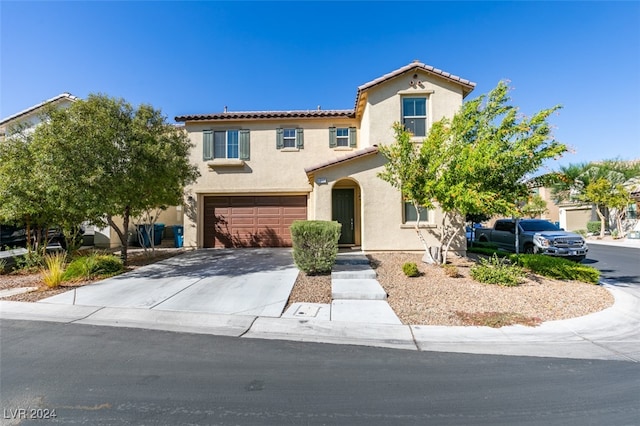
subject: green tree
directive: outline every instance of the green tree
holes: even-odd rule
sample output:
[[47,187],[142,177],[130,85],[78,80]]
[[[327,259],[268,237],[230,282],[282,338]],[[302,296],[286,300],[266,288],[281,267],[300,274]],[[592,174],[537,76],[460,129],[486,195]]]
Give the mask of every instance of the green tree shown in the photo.
[[527,203],[519,210],[522,214],[531,218],[534,218],[543,214],[548,211],[547,206],[547,202],[538,194],[534,194],[528,199]]
[[621,221],[627,206],[632,202],[628,189],[634,181],[640,177],[640,163],[623,161],[619,159],[610,159],[597,162],[574,164],[561,168],[559,172],[551,174],[550,178],[553,196],[560,201],[570,201],[596,204],[596,211],[601,221],[601,236],[603,236],[607,226],[610,209],[615,209],[616,228],[622,233]]
[[518,116],[517,108],[509,104],[508,85],[502,81],[492,91],[464,104],[451,120],[443,119],[433,124],[426,139],[420,144],[406,144],[407,132],[399,124],[395,124],[396,142],[388,146],[384,145],[379,149],[388,161],[379,177],[400,189],[404,197],[416,205],[431,208],[438,205],[444,213],[438,236],[443,262],[446,262],[447,253],[452,242],[461,229],[462,218],[469,214],[502,215],[514,215],[517,211],[516,201],[528,196],[527,176],[538,169],[546,159],[560,157],[568,148],[552,138],[548,118],[559,106],[543,110],[528,118]]
[[[59,214],[55,201],[45,196],[46,185],[41,178],[41,171],[36,165],[37,152],[32,145],[32,132],[27,125],[17,125],[8,130],[9,137],[0,144],[0,222],[17,224],[26,226],[28,235],[33,235],[35,230],[36,243],[35,248],[45,249],[46,245],[47,230],[50,226],[57,225]],[[27,247],[31,251],[33,247],[29,237]]]
[[[196,167],[189,163],[188,158],[191,145],[185,132],[167,122],[161,111],[145,104],[135,108],[124,100],[93,93],[85,100],[79,100],[65,110],[49,110],[43,124],[37,127],[33,136],[33,142],[38,154],[37,162],[42,178],[51,194],[61,200],[61,211],[76,221],[81,217],[97,225],[110,225],[119,237],[122,248],[122,257],[126,264],[128,244],[128,230],[131,218],[141,214],[147,210],[163,206],[182,204],[184,186],[194,181],[199,175]],[[117,223],[116,217],[122,218],[122,224]]]
[[616,215],[617,229],[622,233],[621,219],[626,207],[631,203],[631,198],[629,193],[621,183],[613,183],[609,180],[601,177],[596,180],[589,183],[586,187],[583,193],[583,197],[596,205],[596,212],[601,222],[600,237],[604,237],[606,218],[602,209],[602,206],[616,209],[617,213]]

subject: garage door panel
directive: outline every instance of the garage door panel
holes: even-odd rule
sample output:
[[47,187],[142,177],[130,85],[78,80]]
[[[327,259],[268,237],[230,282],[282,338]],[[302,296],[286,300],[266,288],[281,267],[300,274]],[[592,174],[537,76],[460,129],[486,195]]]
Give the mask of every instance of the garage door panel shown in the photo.
[[232,196],[214,197],[205,197],[204,238],[204,247],[237,247],[260,246],[268,247],[281,246],[291,246],[291,236],[289,227],[294,220],[305,220],[307,216],[307,196]]

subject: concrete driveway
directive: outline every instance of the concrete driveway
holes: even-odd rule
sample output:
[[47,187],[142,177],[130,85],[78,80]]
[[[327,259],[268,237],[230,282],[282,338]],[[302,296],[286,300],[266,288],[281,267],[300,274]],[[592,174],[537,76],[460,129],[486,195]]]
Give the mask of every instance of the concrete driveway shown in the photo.
[[299,273],[293,262],[291,249],[281,248],[249,248],[245,249],[209,249],[194,251],[175,257],[108,279],[42,300],[38,303],[131,308],[142,308],[159,310],[182,311],[274,317],[280,317]]

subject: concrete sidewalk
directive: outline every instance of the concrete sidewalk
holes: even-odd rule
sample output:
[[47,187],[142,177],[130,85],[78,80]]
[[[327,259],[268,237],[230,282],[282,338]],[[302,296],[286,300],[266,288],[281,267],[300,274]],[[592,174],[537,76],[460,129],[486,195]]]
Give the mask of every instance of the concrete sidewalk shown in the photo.
[[0,319],[45,321],[103,326],[138,328],[251,338],[371,346],[410,350],[528,356],[611,360],[640,362],[640,300],[619,288],[607,286],[615,298],[614,306],[603,311],[575,319],[547,322],[537,327],[512,326],[495,329],[487,327],[474,327],[414,326],[357,322],[330,321],[323,319],[284,318],[171,311],[136,308],[120,308],[0,301]]

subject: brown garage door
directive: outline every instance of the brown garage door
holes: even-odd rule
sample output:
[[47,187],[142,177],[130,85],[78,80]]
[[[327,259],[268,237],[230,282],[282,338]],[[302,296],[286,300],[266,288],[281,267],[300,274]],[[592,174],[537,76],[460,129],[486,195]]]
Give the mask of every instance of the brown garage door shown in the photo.
[[204,198],[204,247],[272,247],[291,246],[292,242],[289,227],[294,220],[305,220],[307,216],[307,196],[212,196]]

